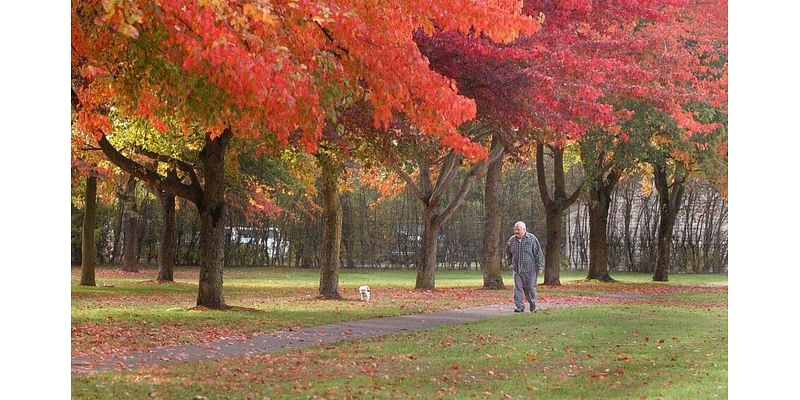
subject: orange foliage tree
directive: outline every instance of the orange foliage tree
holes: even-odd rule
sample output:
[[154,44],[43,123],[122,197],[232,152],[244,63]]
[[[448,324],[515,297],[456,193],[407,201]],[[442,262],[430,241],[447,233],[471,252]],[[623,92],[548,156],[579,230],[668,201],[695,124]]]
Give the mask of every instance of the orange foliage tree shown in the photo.
[[[193,202],[201,215],[201,265],[197,305],[217,309],[226,308],[222,290],[222,248],[226,209],[223,168],[226,148],[233,138],[258,140],[266,152],[291,144],[315,152],[325,124],[334,117],[337,109],[352,98],[363,98],[372,105],[374,125],[388,124],[395,112],[403,112],[413,124],[451,148],[473,157],[486,156],[485,149],[459,134],[456,127],[475,116],[475,102],[459,95],[453,81],[431,70],[411,37],[419,28],[430,34],[436,30],[480,33],[505,43],[538,28],[537,22],[521,14],[521,3],[514,0],[476,2],[471,0],[362,2],[350,0],[306,1],[267,1],[140,0],[102,1],[85,0],[72,2],[72,83],[75,129],[92,134],[110,161],[136,177]],[[197,160],[191,162],[159,156],[156,161],[172,164],[185,178],[168,177],[134,160],[112,144],[115,124],[136,119],[150,124],[162,134],[199,134],[205,138]]]

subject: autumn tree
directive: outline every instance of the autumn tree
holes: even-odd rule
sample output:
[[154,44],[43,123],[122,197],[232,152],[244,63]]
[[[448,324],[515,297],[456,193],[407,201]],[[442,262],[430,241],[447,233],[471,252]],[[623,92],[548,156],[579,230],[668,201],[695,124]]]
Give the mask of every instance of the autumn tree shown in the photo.
[[93,147],[90,138],[73,130],[71,140],[71,154],[73,195],[81,195],[81,199],[74,199],[73,203],[83,203],[83,221],[81,233],[81,273],[80,286],[96,286],[96,279],[95,272],[97,261],[97,247],[95,241],[98,199],[111,197],[107,194],[112,178],[112,174],[107,162],[98,153],[97,148]]
[[[671,265],[671,249],[673,230],[686,184],[691,177],[704,175],[712,181],[717,182],[723,190],[726,185],[727,137],[727,2],[711,2],[691,1],[685,8],[673,10],[674,16],[670,24],[644,26],[640,35],[651,45],[649,54],[658,55],[646,60],[658,71],[673,71],[672,75],[664,72],[660,76],[672,80],[661,84],[655,101],[651,101],[646,104],[656,110],[638,107],[634,125],[634,133],[644,134],[649,140],[641,158],[652,166],[655,184],[659,197],[659,223],[657,239],[658,247],[653,281],[667,281]],[[672,100],[672,106],[662,106],[665,99]]]
[[[346,142],[357,145],[353,152],[366,167],[378,166],[384,171],[388,171],[399,178],[421,203],[423,210],[419,247],[416,259],[417,276],[415,289],[429,290],[435,288],[435,274],[437,262],[437,249],[438,237],[443,227],[463,204],[466,197],[476,180],[489,166],[503,156],[504,148],[502,143],[494,143],[487,159],[470,159],[462,153],[454,149],[441,146],[439,142],[427,136],[407,120],[401,117],[396,118],[386,131],[376,130],[358,122],[370,113],[364,111],[364,107],[353,107],[341,116],[345,126],[342,133],[352,138]],[[499,128],[486,121],[472,121],[460,127],[471,143],[485,143],[488,133]],[[448,199],[444,196],[451,188],[456,193]],[[460,171],[463,172],[461,180],[456,179]]]
[[[435,289],[435,274],[437,262],[437,245],[439,232],[463,203],[478,176],[503,155],[504,146],[495,142],[487,159],[479,162],[465,165],[463,177],[456,187],[456,194],[445,203],[443,194],[453,184],[458,171],[465,162],[464,157],[452,149],[443,155],[435,151],[427,153],[419,151],[413,159],[414,165],[416,172],[416,178],[412,177],[412,172],[399,166],[393,167],[395,172],[407,183],[424,206],[421,241],[416,263],[417,271],[415,289]],[[479,122],[475,130],[485,129]],[[477,141],[479,134],[472,140]]]
[[[626,114],[614,109],[614,99],[609,96],[636,96],[642,93],[649,75],[647,66],[641,64],[632,54],[640,46],[637,40],[631,39],[639,21],[646,20],[660,23],[671,17],[668,8],[660,0],[588,1],[526,1],[522,12],[542,22],[542,29],[510,44],[496,44],[479,35],[462,35],[445,32],[429,37],[420,36],[416,39],[436,70],[456,80],[462,93],[477,100],[478,116],[509,124],[512,128],[503,140],[512,159],[519,160],[535,146],[549,147],[554,155],[553,185],[551,194],[544,178],[544,164],[537,161],[542,200],[546,209],[547,238],[545,283],[558,284],[559,264],[564,210],[580,195],[580,186],[568,194],[563,186],[563,147],[596,127],[613,128]],[[497,190],[495,174],[487,174],[487,191]],[[491,223],[497,218],[486,215],[487,235],[496,235]],[[497,212],[491,205],[492,195],[487,192],[487,212]],[[494,275],[496,261],[486,259],[487,265]],[[484,242],[493,244],[493,238]]]
[[[635,96],[611,93],[612,102],[621,109],[632,114],[625,101],[635,99],[662,113],[675,123],[674,129],[668,129],[662,121],[660,129],[666,132],[679,130],[682,134],[673,136],[660,134],[660,142],[671,142],[681,149],[687,138],[719,129],[720,124],[703,117],[697,108],[698,103],[708,108],[724,109],[727,97],[727,3],[691,1],[681,7],[667,7],[664,12],[665,18],[654,21],[639,21],[631,39],[638,45],[628,51],[649,77],[637,86]],[[587,166],[587,179],[594,182],[589,193],[593,201],[590,205],[590,216],[596,219],[590,226],[600,231],[589,236],[595,239],[594,244],[590,243],[591,260],[597,263],[607,264],[606,258],[594,257],[595,253],[604,254],[606,229],[602,227],[607,219],[606,195],[631,162],[631,153],[652,152],[628,143],[633,137],[632,133],[617,129],[606,132],[608,137],[592,136],[581,147],[593,151],[603,147],[602,154],[585,155],[592,160]],[[670,239],[675,212],[680,201],[681,185],[685,177],[679,164],[673,180],[675,190],[670,198],[664,169],[666,165],[664,156],[655,156],[658,166],[655,171],[657,184],[665,196],[660,199],[661,220],[659,241]],[[606,266],[600,265],[593,269],[590,264],[589,278],[608,279]],[[665,279],[668,261],[656,261],[663,265],[654,278]],[[659,249],[662,259],[668,260],[669,243],[664,241]],[[591,211],[592,204],[597,206],[596,212]],[[651,134],[645,142],[654,138]]]
[[613,192],[623,175],[625,169],[632,164],[630,152],[614,147],[618,145],[625,146],[624,142],[600,130],[595,130],[583,136],[580,141],[580,151],[588,195],[589,233],[589,270],[586,279],[595,279],[603,281],[612,281],[609,271],[607,251],[608,247],[607,234],[608,218]]
[[676,122],[667,114],[646,105],[639,104],[630,108],[635,111],[633,118],[625,124],[626,132],[630,133],[631,141],[640,144],[638,160],[647,164],[652,172],[655,187],[658,194],[658,206],[659,216],[657,236],[657,249],[653,281],[668,281],[668,275],[671,269],[672,237],[680,206],[683,202],[683,196],[690,179],[701,177],[715,183],[724,193],[726,172],[727,150],[727,123],[725,113],[702,105],[690,107],[697,113],[696,120],[707,125],[716,125],[716,129],[701,133],[692,133],[677,128]]
[[537,180],[540,195],[545,211],[545,221],[547,232],[547,238],[545,246],[545,269],[544,284],[551,285],[560,285],[559,273],[561,265],[561,247],[564,242],[564,214],[577,199],[583,191],[583,181],[579,182],[568,195],[566,189],[564,153],[564,147],[555,145],[547,145],[550,151],[553,175],[552,186],[552,195],[546,177],[544,144],[537,140],[536,145],[536,162]]
[[[275,147],[297,144],[315,152],[324,125],[336,106],[336,91],[329,88],[356,84],[363,86],[365,96],[374,108],[374,124],[387,124],[395,111],[403,111],[416,126],[445,145],[472,156],[485,156],[483,149],[458,133],[456,127],[475,116],[474,103],[458,94],[451,81],[431,71],[410,36],[420,28],[432,33],[435,26],[448,31],[477,31],[502,42],[512,40],[521,32],[534,32],[537,23],[521,15],[519,3],[508,0],[479,4],[469,1],[362,4],[343,0],[320,3],[290,2],[274,4],[244,1],[216,3],[177,0],[116,2],[78,1],[72,7],[72,46],[73,94],[77,99],[76,128],[94,135],[108,158],[130,174],[195,203],[201,216],[201,269],[197,305],[220,309],[226,307],[222,292],[222,242],[226,211],[223,168],[226,150],[233,137],[258,140]],[[205,137],[196,170],[183,168],[191,183],[176,181],[133,161],[118,151],[108,139],[113,132],[108,113],[117,112],[124,118],[143,118],[164,134],[201,132]]]
[[[543,24],[542,29],[535,34],[521,38],[510,45],[499,45],[479,36],[471,35],[467,36],[443,33],[430,38],[418,38],[425,53],[430,57],[435,68],[456,80],[465,95],[476,99],[479,116],[494,121],[508,128],[493,132],[493,142],[505,144],[507,158],[513,162],[520,162],[525,158],[536,136],[535,132],[541,131],[550,124],[557,125],[565,121],[564,111],[576,109],[574,99],[567,90],[556,92],[553,88],[560,90],[564,87],[572,88],[574,84],[570,78],[579,67],[569,64],[574,70],[559,64],[564,58],[560,49],[548,40],[553,38],[553,24],[546,22],[547,16],[526,3],[525,13],[537,17]],[[482,255],[482,266],[484,270],[484,288],[502,286],[500,275],[500,256],[495,238],[501,237],[497,204],[499,193],[499,173],[502,169],[504,157],[489,166],[485,187],[486,214],[484,219],[486,238]],[[574,123],[559,125],[565,128],[548,139],[563,141],[563,135],[577,135]],[[583,72],[591,70],[586,64],[580,67]],[[553,84],[557,79],[564,80],[561,85]],[[582,106],[581,110],[592,109],[592,106]]]
[[[720,53],[724,53],[726,32],[726,5],[722,2],[689,1],[672,4],[657,4],[645,2],[628,2],[628,12],[610,16],[593,7],[560,10],[554,13],[558,22],[563,20],[572,40],[561,44],[582,49],[574,54],[575,58],[565,64],[568,72],[571,64],[591,71],[586,78],[576,82],[575,90],[564,96],[594,104],[594,111],[586,113],[579,110],[589,110],[577,103],[561,114],[568,118],[562,126],[579,128],[569,139],[579,139],[589,200],[590,232],[590,265],[588,279],[610,280],[606,258],[606,231],[611,194],[626,169],[635,163],[633,153],[642,150],[628,143],[629,137],[619,126],[633,116],[625,104],[626,99],[638,99],[674,117],[686,131],[694,132],[708,129],[708,125],[698,121],[686,106],[693,101],[704,101],[718,105],[726,96],[726,72],[717,73],[709,69],[709,65],[720,62]],[[552,207],[546,207],[548,218],[556,214]],[[554,167],[558,175],[562,167]],[[562,217],[553,221],[560,225]]]

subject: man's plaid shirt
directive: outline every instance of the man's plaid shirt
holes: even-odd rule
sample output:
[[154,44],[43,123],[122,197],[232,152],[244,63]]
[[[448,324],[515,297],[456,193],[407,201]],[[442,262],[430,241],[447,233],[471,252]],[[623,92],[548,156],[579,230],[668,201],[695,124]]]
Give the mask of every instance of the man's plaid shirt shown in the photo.
[[534,268],[541,269],[544,267],[544,257],[538,240],[533,234],[528,232],[522,239],[518,239],[515,234],[507,241],[506,252],[507,259],[509,264],[515,272],[531,272]]

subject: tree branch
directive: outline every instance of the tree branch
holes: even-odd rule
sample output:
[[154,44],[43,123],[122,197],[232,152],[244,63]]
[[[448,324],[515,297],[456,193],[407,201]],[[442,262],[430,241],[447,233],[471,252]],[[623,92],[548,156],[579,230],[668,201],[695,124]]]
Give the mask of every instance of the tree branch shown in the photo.
[[536,161],[537,181],[540,193],[544,206],[548,209],[552,208],[552,199],[550,196],[545,174],[544,157],[544,147],[542,141],[536,140]]
[[424,199],[424,194],[423,194],[414,180],[406,173],[399,168],[400,167],[390,166],[389,168],[393,171],[405,181],[414,191],[420,199]]
[[420,198],[427,203],[430,201],[430,196],[432,192],[432,186],[430,174],[430,167],[428,161],[424,157],[420,157],[416,160],[419,167],[420,189],[423,194]]
[[617,167],[612,167],[609,172],[605,180],[605,184],[604,193],[606,197],[610,197],[612,193],[615,186],[621,177],[621,172]]
[[574,192],[567,198],[566,199],[561,208],[561,211],[565,210],[575,202],[578,198],[582,192],[583,186],[586,180],[587,179],[583,178],[578,185]]
[[140,146],[136,146],[133,150],[138,153],[154,160],[177,166],[181,170],[189,176],[191,181],[191,186],[195,187],[200,190],[202,190],[199,180],[193,167],[186,162],[173,157],[154,152],[146,149]]
[[448,154],[443,163],[436,181],[433,187],[430,199],[431,203],[438,201],[443,194],[446,188],[450,183],[454,177],[457,163],[461,161],[461,157],[455,153],[452,149]]
[[563,148],[560,148],[554,145],[548,145],[548,147],[551,151],[553,160],[554,192],[554,198],[558,201],[566,198],[565,189],[564,164],[563,163]]
[[107,139],[105,135],[102,135],[98,143],[108,159],[113,163],[126,172],[138,178],[159,189],[171,192],[196,204],[199,204],[202,198],[203,191],[197,187],[184,184],[174,178],[166,177],[150,170],[120,153]]
[[455,197],[446,208],[443,212],[434,218],[434,224],[440,226],[448,221],[463,202],[473,183],[478,174],[487,169],[489,165],[499,159],[504,153],[504,146],[501,144],[493,149],[488,158],[472,168],[471,168],[462,181],[462,183]]
[[[314,20],[314,22],[319,28],[323,33],[331,44],[333,44],[335,48],[341,50],[345,54],[349,55],[349,50],[335,43],[335,41],[331,33],[328,29],[324,27],[318,22]],[[333,55],[337,58],[341,58],[340,54],[334,51],[333,50]]]

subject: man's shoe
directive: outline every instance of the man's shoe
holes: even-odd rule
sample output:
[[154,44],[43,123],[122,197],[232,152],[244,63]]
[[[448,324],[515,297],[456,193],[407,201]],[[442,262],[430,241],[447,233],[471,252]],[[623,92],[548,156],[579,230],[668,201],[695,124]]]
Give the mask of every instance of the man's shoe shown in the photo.
[[524,309],[514,309],[514,312],[517,313],[521,313],[525,311]]
[[533,304],[530,308],[530,312],[536,312],[536,306],[534,305]]

